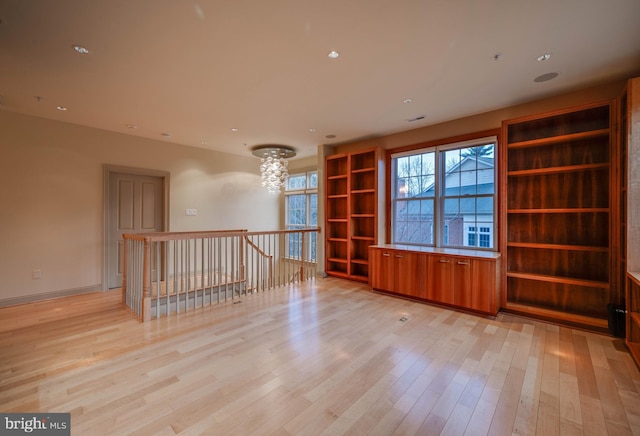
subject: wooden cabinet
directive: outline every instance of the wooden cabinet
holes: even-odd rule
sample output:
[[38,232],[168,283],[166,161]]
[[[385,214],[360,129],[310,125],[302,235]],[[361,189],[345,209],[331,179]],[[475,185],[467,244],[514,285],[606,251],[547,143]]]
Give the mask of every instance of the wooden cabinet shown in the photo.
[[326,160],[326,202],[325,206],[326,224],[326,260],[325,271],[330,275],[367,282],[369,277],[369,259],[368,247],[376,242],[377,233],[378,183],[378,149],[368,149],[363,151],[328,156]]
[[375,288],[396,292],[397,288],[395,281],[397,267],[395,260],[395,250],[376,250],[370,249],[370,285]]
[[475,258],[440,255],[434,257],[434,282],[431,300],[445,303],[482,312],[495,314],[498,310],[496,297],[497,289],[496,262],[492,260],[486,260]]
[[391,244],[370,247],[371,271],[371,279],[370,284],[374,290],[388,292],[432,302],[494,315],[498,313],[499,271],[499,253],[465,250],[453,250],[424,247],[413,247]]
[[620,290],[615,288],[616,279],[614,271],[618,256],[611,237],[618,225],[616,143],[612,126],[615,113],[613,101],[503,122],[503,138],[506,142],[506,151],[503,155],[503,178],[506,182],[504,200],[506,207],[502,252],[506,254],[505,268],[506,288],[505,308],[512,311],[606,329],[607,305],[620,295]]
[[499,287],[499,277],[496,270],[496,262],[490,260],[478,259],[473,259],[473,265],[471,279],[473,286],[473,291],[470,297],[470,307],[476,310],[489,313],[497,313],[499,300],[497,296]]
[[448,304],[454,304],[455,301],[454,296],[455,289],[454,276],[454,260],[449,256],[442,255],[440,256],[435,256],[431,259],[433,275],[432,286],[427,293],[430,300]]
[[369,256],[370,262],[370,283],[374,288],[387,291],[419,298],[426,298],[426,280],[428,269],[428,260],[426,254],[411,252],[404,250],[376,249],[371,248]]

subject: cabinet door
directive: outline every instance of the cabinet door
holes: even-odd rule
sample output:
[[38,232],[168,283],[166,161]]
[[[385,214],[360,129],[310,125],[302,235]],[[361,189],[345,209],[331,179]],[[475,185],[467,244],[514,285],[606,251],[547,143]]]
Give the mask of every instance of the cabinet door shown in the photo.
[[433,295],[433,300],[449,304],[454,304],[454,282],[453,278],[454,266],[454,262],[452,258],[447,256],[434,256],[433,263],[433,286],[431,294]]
[[496,262],[487,260],[474,259],[472,262],[472,288],[470,308],[489,313],[496,313],[495,302],[496,286]]
[[426,262],[427,255],[421,253],[409,252],[395,252],[394,256],[396,268],[395,269],[395,280],[396,292],[401,294],[419,298],[426,298],[426,288],[425,277],[427,260]]
[[455,258],[450,261],[453,265],[453,278],[454,300],[454,304],[462,307],[469,308],[472,304],[472,260],[465,258]]
[[372,288],[381,290],[394,291],[394,259],[393,255],[395,252],[391,250],[375,249],[370,249],[370,255],[371,269],[369,273],[370,275],[370,283]]

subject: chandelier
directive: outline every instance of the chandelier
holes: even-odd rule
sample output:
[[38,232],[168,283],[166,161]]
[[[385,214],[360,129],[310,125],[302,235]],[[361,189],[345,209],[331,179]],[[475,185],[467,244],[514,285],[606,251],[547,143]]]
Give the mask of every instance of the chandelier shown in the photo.
[[295,156],[296,152],[292,147],[279,145],[263,145],[252,148],[252,154],[261,158],[260,173],[261,171],[262,186],[266,187],[269,193],[279,193],[286,183],[289,176],[288,171],[288,163],[287,159]]

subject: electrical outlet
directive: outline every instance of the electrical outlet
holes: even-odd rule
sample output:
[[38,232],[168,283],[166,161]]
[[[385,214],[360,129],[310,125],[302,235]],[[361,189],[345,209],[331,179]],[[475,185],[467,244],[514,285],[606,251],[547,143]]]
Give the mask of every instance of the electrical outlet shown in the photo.
[[185,211],[185,215],[188,216],[197,216],[197,209],[186,209]]
[[32,279],[41,279],[42,275],[41,270],[33,270],[32,273]]

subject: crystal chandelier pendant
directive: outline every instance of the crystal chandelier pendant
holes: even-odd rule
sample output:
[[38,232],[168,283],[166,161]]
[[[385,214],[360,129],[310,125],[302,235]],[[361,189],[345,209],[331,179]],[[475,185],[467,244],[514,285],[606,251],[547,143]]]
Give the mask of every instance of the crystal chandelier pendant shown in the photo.
[[261,158],[261,162],[260,169],[262,186],[266,188],[269,193],[278,194],[285,186],[289,176],[288,171],[288,158],[295,156],[295,152],[293,148],[287,146],[273,145],[267,145],[263,146],[253,147],[252,154]]

